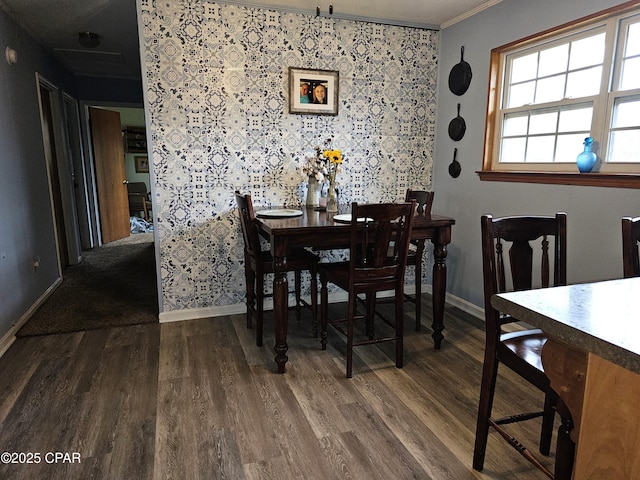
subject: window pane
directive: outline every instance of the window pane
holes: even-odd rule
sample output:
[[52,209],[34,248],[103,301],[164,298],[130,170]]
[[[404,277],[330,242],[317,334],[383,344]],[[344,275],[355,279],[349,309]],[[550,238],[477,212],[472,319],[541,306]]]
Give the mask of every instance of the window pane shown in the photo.
[[578,134],[560,135],[557,139],[555,162],[570,163],[575,162],[577,157],[584,149],[584,138],[588,136],[588,132]]
[[611,128],[619,128],[640,126],[640,99],[625,99],[616,101],[616,105],[613,114],[613,120],[611,123]]
[[577,108],[564,110],[560,112],[560,118],[558,132],[567,132],[584,131],[588,133],[590,131],[593,111],[592,107],[588,107],[584,108]]
[[535,86],[535,82],[528,82],[526,83],[512,86],[509,93],[509,99],[507,107],[508,108],[516,107],[533,103],[534,90]]
[[602,71],[602,66],[597,67],[570,73],[568,78],[566,98],[578,98],[586,96],[597,95],[600,90]]
[[538,81],[536,89],[535,104],[560,100],[564,99],[565,75],[559,75],[557,76],[543,79]]
[[508,136],[527,135],[528,115],[516,114],[506,115],[503,127],[503,136]]
[[569,52],[569,44],[565,44],[550,49],[544,50],[540,52],[540,57],[538,73],[539,77],[547,76],[567,71],[567,63]]
[[517,83],[536,78],[538,53],[534,53],[526,56],[514,59],[511,64],[511,83]]
[[636,88],[640,88],[640,57],[636,58],[628,59],[623,61],[620,86],[620,90],[627,90]]
[[553,112],[535,113],[531,115],[529,130],[529,134],[531,135],[547,133],[555,133],[556,131],[558,114],[555,111]]
[[640,128],[635,130],[613,131],[610,136],[610,145],[608,158],[607,162],[624,163],[640,162],[640,151],[638,148],[638,138],[640,138]]
[[513,163],[515,162],[520,163],[524,162],[525,158],[526,138],[510,138],[508,139],[503,139],[501,147],[501,152],[500,163]]
[[629,26],[624,56],[628,57],[636,55],[640,55],[640,23],[636,23]]
[[603,62],[605,46],[605,33],[603,33],[576,41],[571,43],[571,52],[569,64],[569,68],[572,70],[594,65],[599,65]]
[[526,162],[543,163],[552,163],[554,159],[554,152],[555,136],[536,137],[530,137],[528,142],[526,158]]
[[640,99],[637,100],[617,101],[614,112],[612,123],[612,128],[619,128],[640,126]]

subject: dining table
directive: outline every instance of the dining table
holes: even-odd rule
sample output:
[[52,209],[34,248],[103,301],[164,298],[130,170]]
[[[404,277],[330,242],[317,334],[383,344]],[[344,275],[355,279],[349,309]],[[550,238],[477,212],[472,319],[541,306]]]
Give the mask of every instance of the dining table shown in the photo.
[[640,336],[640,278],[627,278],[498,294],[491,298],[492,305],[503,313],[509,314],[528,324],[539,328],[549,336],[541,351],[543,368],[552,386],[570,410],[573,422],[572,438],[576,445],[573,479],[640,479]]
[[[338,213],[311,207],[296,209],[256,209],[256,221],[259,232],[269,242],[274,266],[273,289],[273,303],[275,334],[275,359],[278,373],[284,373],[287,360],[288,303],[287,255],[292,247],[306,247],[321,250],[342,249],[349,248],[350,240],[350,222],[339,219],[350,213],[351,205],[340,205]],[[443,339],[446,286],[446,268],[447,246],[451,241],[451,229],[455,222],[453,218],[435,214],[423,215],[415,214],[412,224],[411,240],[430,239],[433,245],[433,257],[432,312],[433,310],[432,335],[435,349],[439,350]],[[278,215],[278,213],[294,210],[295,214]]]

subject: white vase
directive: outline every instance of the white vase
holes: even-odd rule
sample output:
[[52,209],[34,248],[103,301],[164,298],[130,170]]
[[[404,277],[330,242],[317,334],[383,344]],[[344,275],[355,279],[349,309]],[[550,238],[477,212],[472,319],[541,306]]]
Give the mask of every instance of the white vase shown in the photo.
[[306,206],[311,207],[315,207],[319,206],[319,201],[321,193],[322,184],[317,181],[315,177],[309,177],[308,182],[308,187],[306,201]]

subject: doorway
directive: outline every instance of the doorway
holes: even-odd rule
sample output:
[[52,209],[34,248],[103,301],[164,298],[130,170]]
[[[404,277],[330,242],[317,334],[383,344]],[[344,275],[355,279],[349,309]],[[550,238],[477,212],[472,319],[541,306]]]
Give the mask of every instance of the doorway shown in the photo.
[[64,109],[60,92],[58,88],[41,76],[38,76],[38,87],[45,160],[49,183],[49,189],[51,198],[56,246],[60,273],[69,265],[77,265],[81,260],[81,252],[74,182],[74,168],[69,139],[68,125],[64,120]]
[[[101,235],[100,241],[96,240],[98,244],[112,243],[129,235],[122,230],[118,236],[108,231],[112,226],[105,223],[113,220],[114,214],[119,217],[117,228],[124,229],[125,223],[131,234],[153,232],[153,218],[152,185],[149,161],[147,154],[145,116],[144,109],[140,107],[105,105],[86,105],[85,110],[88,121],[88,130],[91,134],[88,145],[93,155],[93,165],[95,184],[94,188],[96,229]],[[144,197],[148,206],[149,216],[145,218],[141,211],[136,211],[129,203],[129,190],[139,192],[140,186],[145,193]],[[113,195],[119,195],[124,188],[127,193],[125,204],[114,202]],[[115,188],[116,194],[111,193],[109,188]],[[129,189],[133,184],[136,189]]]

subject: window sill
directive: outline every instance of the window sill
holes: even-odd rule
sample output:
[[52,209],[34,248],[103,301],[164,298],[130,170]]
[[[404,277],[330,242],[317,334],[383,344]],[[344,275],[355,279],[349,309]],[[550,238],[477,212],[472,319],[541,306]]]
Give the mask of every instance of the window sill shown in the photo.
[[477,171],[481,181],[487,181],[550,184],[575,185],[640,189],[640,174],[609,174],[603,173],[535,172],[514,172],[492,171]]

